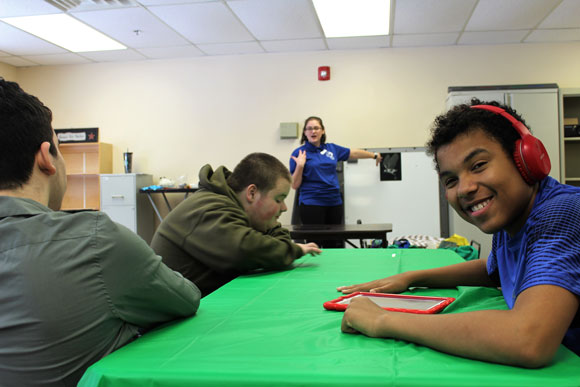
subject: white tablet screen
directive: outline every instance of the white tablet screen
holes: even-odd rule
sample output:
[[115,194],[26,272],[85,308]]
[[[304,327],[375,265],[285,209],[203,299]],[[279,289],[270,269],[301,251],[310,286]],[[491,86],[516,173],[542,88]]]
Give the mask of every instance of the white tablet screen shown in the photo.
[[337,303],[339,304],[349,304],[351,299],[358,297],[366,297],[381,307],[386,308],[406,309],[423,310],[428,310],[445,301],[441,300],[425,299],[410,298],[386,296],[379,296],[358,295],[345,299]]

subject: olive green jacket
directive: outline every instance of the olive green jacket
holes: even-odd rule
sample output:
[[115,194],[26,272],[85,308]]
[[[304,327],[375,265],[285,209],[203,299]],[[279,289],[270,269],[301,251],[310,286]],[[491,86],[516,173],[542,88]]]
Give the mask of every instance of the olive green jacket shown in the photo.
[[210,165],[206,165],[199,171],[200,189],[182,202],[168,214],[159,227],[152,240],[151,246],[168,266],[181,273],[196,284],[205,296],[239,275],[260,269],[273,270],[285,268],[303,255],[302,249],[291,240],[289,232],[279,224],[265,233],[254,229],[250,225],[250,220],[236,194],[227,184],[226,178],[232,173],[222,166],[213,171]]

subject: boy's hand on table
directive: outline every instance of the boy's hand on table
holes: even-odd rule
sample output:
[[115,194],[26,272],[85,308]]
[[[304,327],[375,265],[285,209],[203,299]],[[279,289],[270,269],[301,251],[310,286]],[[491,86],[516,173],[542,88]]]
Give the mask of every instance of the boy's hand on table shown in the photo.
[[322,251],[316,243],[312,242],[305,244],[297,243],[297,244],[302,250],[304,254],[304,255],[309,254],[314,256],[320,254]]
[[384,326],[384,318],[388,317],[386,311],[381,308],[372,301],[365,297],[356,297],[351,300],[345,312],[342,320],[341,329],[343,333],[361,333],[370,337],[385,337]]
[[337,287],[337,290],[345,294],[349,294],[355,292],[390,293],[400,293],[408,290],[410,283],[406,273],[403,273],[395,275],[389,277],[360,284],[343,286]]

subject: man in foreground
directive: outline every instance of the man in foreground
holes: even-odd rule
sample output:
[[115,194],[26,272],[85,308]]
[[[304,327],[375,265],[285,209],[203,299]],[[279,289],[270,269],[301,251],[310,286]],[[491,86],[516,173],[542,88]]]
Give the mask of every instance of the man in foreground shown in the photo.
[[87,368],[101,358],[136,338],[145,331],[161,323],[195,314],[199,305],[200,292],[193,284],[164,265],[144,241],[129,230],[111,221],[104,213],[91,211],[68,213],[59,211],[66,188],[65,162],[57,146],[58,141],[51,124],[52,112],[36,98],[26,93],[17,84],[0,79],[0,382],[4,386],[75,386]]

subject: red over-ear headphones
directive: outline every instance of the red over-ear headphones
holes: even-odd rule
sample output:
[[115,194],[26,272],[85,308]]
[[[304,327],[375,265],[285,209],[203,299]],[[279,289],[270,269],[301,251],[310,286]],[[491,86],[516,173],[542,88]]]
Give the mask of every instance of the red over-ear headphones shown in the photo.
[[492,105],[474,105],[470,108],[486,110],[502,116],[508,120],[516,130],[522,139],[516,141],[513,157],[517,168],[525,181],[531,185],[543,179],[549,174],[551,167],[549,156],[544,146],[541,141],[532,135],[527,127],[503,109]]

